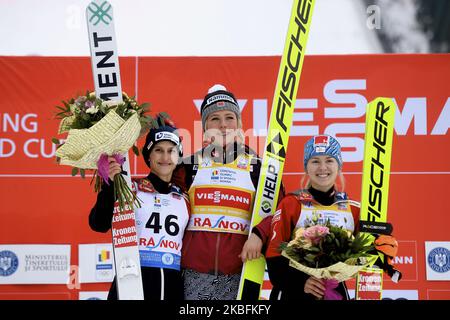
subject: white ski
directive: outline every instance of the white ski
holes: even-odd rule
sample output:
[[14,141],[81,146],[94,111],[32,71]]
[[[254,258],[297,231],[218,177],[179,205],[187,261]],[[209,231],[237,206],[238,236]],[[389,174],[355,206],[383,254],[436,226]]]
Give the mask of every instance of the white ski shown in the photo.
[[[92,68],[94,79],[96,96],[106,100],[122,101],[122,91],[117,47],[115,35],[113,11],[111,4],[107,1],[99,0],[94,0],[87,6],[86,11],[91,57]],[[116,275],[116,283],[119,300],[144,300],[142,281],[134,211],[130,209],[123,212],[119,211],[118,203],[116,201],[112,224],[113,247]],[[122,173],[131,190],[131,174],[128,154],[126,154]]]

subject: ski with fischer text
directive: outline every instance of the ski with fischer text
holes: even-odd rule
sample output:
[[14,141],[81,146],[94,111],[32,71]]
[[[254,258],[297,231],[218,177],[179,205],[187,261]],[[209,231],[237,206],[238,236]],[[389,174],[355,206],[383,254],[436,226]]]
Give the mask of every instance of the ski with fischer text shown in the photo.
[[[377,98],[369,103],[366,112],[366,123],[363,168],[361,195],[359,230],[370,234],[384,234],[389,235],[392,231],[392,227],[387,221],[387,217],[391,160],[396,104],[391,98]],[[382,285],[382,273],[380,269],[375,269],[369,268],[359,272],[355,291],[357,300],[368,299],[381,299]],[[372,280],[371,283],[367,283],[366,279]],[[381,255],[379,259],[385,259]]]
[[[284,49],[280,64],[271,111],[270,120],[257,189],[255,197],[250,230],[265,217],[274,213],[277,203],[286,155],[293,113],[306,49],[306,45],[311,23],[315,0],[294,0],[291,12]],[[265,265],[265,258],[261,258],[245,262],[243,266],[237,299],[241,300],[255,300],[259,299],[262,284],[264,279]]]

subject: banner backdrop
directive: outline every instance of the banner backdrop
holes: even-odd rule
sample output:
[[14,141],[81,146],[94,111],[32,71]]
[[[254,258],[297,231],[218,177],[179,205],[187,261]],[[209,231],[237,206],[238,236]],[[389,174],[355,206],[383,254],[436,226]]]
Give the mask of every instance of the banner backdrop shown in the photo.
[[[397,267],[404,272],[404,279],[397,285],[385,278],[384,289],[397,290],[400,299],[403,292],[417,291],[419,299],[433,298],[450,299],[449,281],[426,281],[425,241],[449,241],[450,203],[446,201],[450,175],[450,140],[448,130],[450,126],[450,55],[372,55],[306,56],[294,116],[283,179],[288,191],[298,189],[303,175],[303,144],[311,135],[322,133],[336,135],[342,146],[347,193],[357,201],[360,197],[366,103],[379,96],[394,98],[398,106],[394,135],[388,217],[394,226],[394,233],[400,244]],[[0,190],[1,204],[0,244],[71,244],[71,285],[0,286],[0,299],[52,297],[49,293],[78,300],[78,291],[108,291],[109,283],[77,283],[78,245],[110,242],[110,233],[102,234],[91,231],[88,225],[88,215],[96,197],[88,174],[86,179],[70,176],[71,168],[57,165],[54,156],[55,148],[50,139],[57,136],[58,121],[54,119],[55,107],[65,100],[94,89],[89,57],[0,57]],[[264,143],[280,57],[124,57],[120,59],[123,91],[135,95],[140,103],[149,101],[153,113],[164,111],[169,113],[182,131],[185,156],[201,147],[202,137],[199,106],[209,87],[217,83],[223,84],[239,98],[247,143],[260,154]],[[143,159],[131,156],[131,170],[134,177],[148,174]],[[439,259],[445,264],[450,264],[450,257]],[[270,284],[266,281],[265,288],[270,289]],[[142,148],[143,138],[137,144]],[[390,298],[396,299],[390,290]],[[355,285],[350,280],[349,288]]]

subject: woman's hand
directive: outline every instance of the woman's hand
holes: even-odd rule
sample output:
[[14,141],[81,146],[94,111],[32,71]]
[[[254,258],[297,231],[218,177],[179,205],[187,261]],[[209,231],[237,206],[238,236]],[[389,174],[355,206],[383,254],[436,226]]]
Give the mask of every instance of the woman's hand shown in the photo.
[[239,255],[243,263],[247,260],[251,260],[259,258],[261,255],[261,250],[263,245],[262,241],[256,234],[252,233],[251,233],[249,237],[245,243],[241,252]]
[[319,299],[322,299],[325,293],[326,288],[321,279],[316,278],[311,276],[312,277],[309,277],[305,283],[304,288],[304,292],[312,295]]
[[109,167],[109,171],[108,176],[111,181],[114,181],[114,176],[117,174],[121,173],[122,170],[121,165],[118,164],[114,157],[108,157]]

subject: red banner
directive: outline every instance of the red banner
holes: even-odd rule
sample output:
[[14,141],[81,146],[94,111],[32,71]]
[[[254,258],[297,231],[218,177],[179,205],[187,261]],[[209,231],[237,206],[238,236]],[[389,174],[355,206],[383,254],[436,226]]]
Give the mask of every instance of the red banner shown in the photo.
[[[426,281],[424,241],[450,241],[448,230],[450,205],[446,200],[450,174],[450,97],[448,87],[450,80],[450,55],[372,55],[306,56],[295,109],[283,180],[288,192],[299,188],[303,172],[303,144],[312,135],[322,133],[334,134],[342,144],[346,190],[353,199],[359,200],[364,139],[365,108],[368,102],[379,96],[394,98],[398,106],[394,133],[388,218],[394,227],[394,233],[401,246],[396,262],[399,269],[405,268],[405,278],[397,285],[385,279],[384,289],[418,290],[420,299],[449,296],[429,293],[445,291],[449,281]],[[93,186],[89,184],[90,178],[70,177],[71,167],[56,165],[51,137],[57,137],[58,121],[53,118],[60,103],[94,88],[89,57],[0,57],[0,131],[0,177],[2,212],[0,228],[0,244],[40,243],[72,243],[72,264],[77,264],[78,243],[111,242],[111,234],[94,233],[88,226],[88,214],[95,201]],[[202,147],[202,134],[199,107],[209,87],[218,82],[234,93],[241,107],[247,143],[260,154],[264,144],[280,57],[126,57],[120,59],[120,64],[123,90],[141,102],[150,102],[152,113],[167,111],[182,131],[185,156]],[[142,158],[131,156],[131,171],[134,176],[146,176],[147,168]],[[1,298],[17,297],[17,293],[29,290],[23,287],[4,285],[0,287]],[[72,299],[78,299],[78,290],[50,286],[48,291],[69,292]],[[81,290],[106,290],[110,284],[82,284]],[[137,144],[142,147],[143,139]]]

